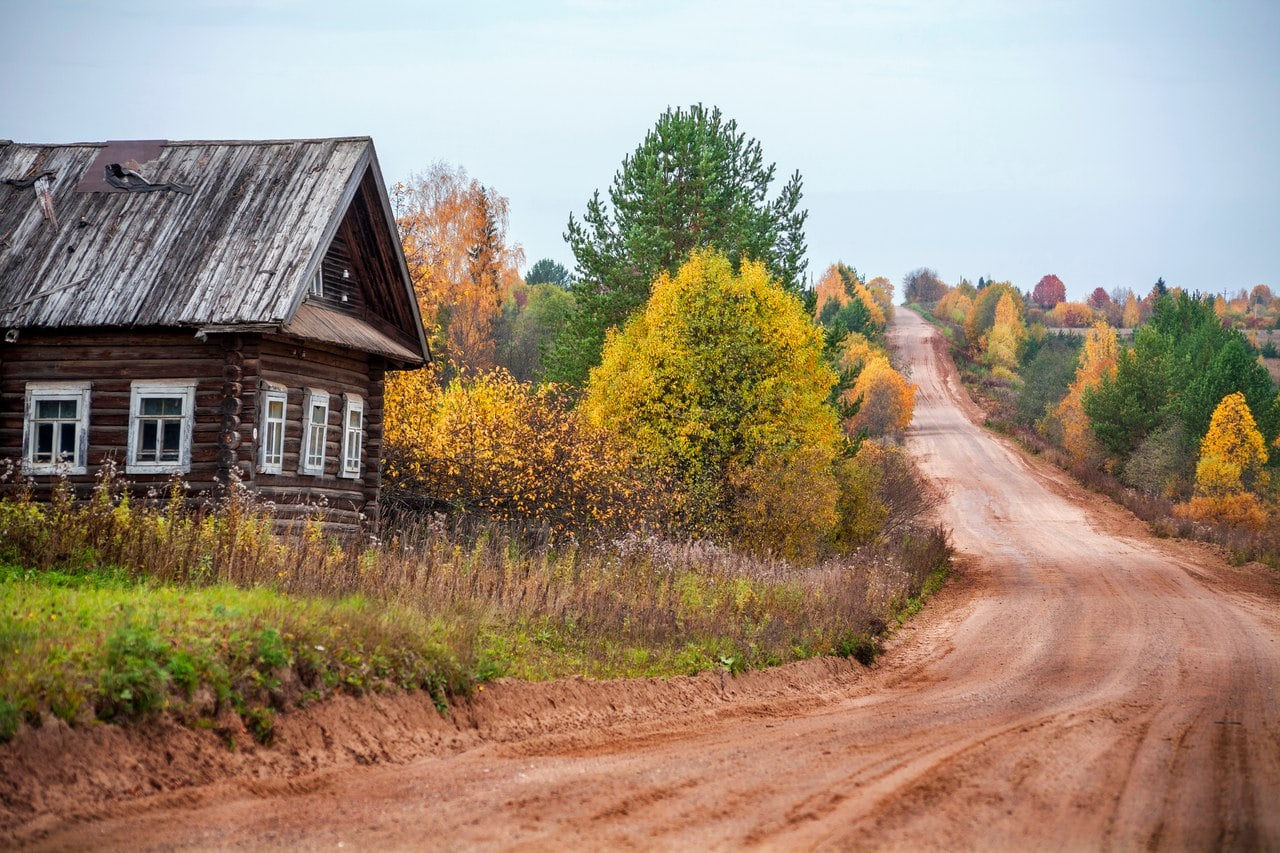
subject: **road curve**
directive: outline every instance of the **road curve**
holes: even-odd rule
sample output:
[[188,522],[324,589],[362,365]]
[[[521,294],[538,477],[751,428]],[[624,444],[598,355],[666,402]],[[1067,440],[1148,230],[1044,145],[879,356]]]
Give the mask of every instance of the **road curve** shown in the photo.
[[1190,546],[1151,541],[1136,522],[978,428],[934,330],[901,309],[890,334],[920,389],[907,445],[945,495],[941,511],[962,556],[962,570],[865,679],[819,709],[761,708],[530,742],[495,744],[397,767],[362,768],[286,793],[123,812],[107,820],[50,834],[42,843],[138,847],[140,838],[167,847],[226,846],[556,848],[1159,849],[1280,849],[1280,629],[1274,585],[1254,573],[1236,572]]

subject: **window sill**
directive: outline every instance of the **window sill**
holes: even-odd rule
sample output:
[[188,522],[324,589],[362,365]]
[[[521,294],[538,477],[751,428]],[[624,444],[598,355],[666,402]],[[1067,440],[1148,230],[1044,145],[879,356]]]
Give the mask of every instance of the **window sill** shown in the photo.
[[174,464],[156,464],[135,463],[126,465],[125,470],[127,474],[185,474],[190,472],[190,465]]
[[54,475],[71,476],[87,474],[87,466],[72,466],[65,463],[36,463],[24,462],[22,468],[22,474],[33,476],[47,476]]

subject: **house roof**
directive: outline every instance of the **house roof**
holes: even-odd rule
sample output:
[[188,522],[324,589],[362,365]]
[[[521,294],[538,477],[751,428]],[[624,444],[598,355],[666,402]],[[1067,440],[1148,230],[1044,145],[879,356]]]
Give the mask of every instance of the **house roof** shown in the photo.
[[[392,344],[398,360],[419,364],[429,356],[418,310],[371,139],[356,137],[311,140],[245,141],[141,141],[59,145],[0,144],[0,327],[187,326],[210,329],[225,326],[267,326],[292,334],[311,279],[349,209],[359,207],[375,253],[375,301],[402,341],[398,343],[368,324],[356,321],[386,339],[367,351],[384,352]],[[347,334],[358,349],[372,336]],[[316,324],[303,319],[298,331]]]

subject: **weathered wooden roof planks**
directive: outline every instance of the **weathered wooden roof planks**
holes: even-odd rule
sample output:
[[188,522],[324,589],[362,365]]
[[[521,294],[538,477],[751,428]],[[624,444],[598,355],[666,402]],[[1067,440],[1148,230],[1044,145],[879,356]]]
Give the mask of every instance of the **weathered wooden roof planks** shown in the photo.
[[426,354],[425,338],[370,138],[355,138],[254,142],[144,142],[50,145],[0,143],[0,327],[179,326],[202,328],[255,325],[285,327],[294,322],[311,279],[354,201],[374,223],[368,241],[378,249],[376,301],[406,341],[378,340],[376,350],[394,349],[397,360],[421,362]]

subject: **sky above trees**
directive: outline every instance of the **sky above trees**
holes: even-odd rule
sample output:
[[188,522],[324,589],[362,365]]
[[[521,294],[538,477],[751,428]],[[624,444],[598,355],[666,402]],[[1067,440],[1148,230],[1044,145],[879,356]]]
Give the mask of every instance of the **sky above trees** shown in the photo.
[[899,283],[907,271],[929,265],[947,281],[995,277],[1029,291],[1046,273],[1060,276],[1071,299],[1083,300],[1095,287],[1147,290],[1160,275],[1172,286],[1218,292],[1280,282],[1280,162],[1273,150],[1280,133],[1280,4],[1269,2],[1017,2],[1011,0],[868,2],[663,0],[458,3],[321,0],[117,0],[16,0],[6,17],[12,37],[0,57],[5,92],[0,137],[34,143],[136,138],[209,139],[372,135],[389,183],[447,160],[510,199],[510,238],[523,243],[528,264],[549,256],[571,267],[574,258],[562,239],[570,212],[580,216],[593,189],[606,190],[620,164],[668,106],[718,105],[785,175],[799,169],[804,179],[810,270],[815,276],[837,259]]

